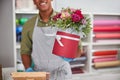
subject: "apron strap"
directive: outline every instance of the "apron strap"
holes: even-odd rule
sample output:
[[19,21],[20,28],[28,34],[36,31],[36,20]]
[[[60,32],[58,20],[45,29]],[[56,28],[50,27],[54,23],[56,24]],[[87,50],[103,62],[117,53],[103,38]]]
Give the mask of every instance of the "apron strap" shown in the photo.
[[35,23],[34,27],[35,26],[36,27],[38,23],[38,18],[37,16]]

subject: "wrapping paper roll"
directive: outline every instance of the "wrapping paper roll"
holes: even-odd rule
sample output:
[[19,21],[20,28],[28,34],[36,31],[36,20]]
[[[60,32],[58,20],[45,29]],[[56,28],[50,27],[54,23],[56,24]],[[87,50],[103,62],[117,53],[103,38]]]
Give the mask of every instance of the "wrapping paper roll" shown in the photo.
[[87,59],[87,57],[86,56],[82,57],[73,59],[73,61],[70,61],[71,66],[72,65],[77,64],[84,64]]
[[80,67],[76,67],[71,69],[72,70],[72,74],[79,74],[77,73],[81,74],[79,73],[84,73],[83,69],[80,68]]
[[101,56],[93,56],[93,58],[109,58],[112,57],[110,58],[117,57],[119,56],[117,55],[103,55]]
[[118,51],[116,50],[107,50],[105,51],[97,51],[93,53],[93,56],[99,56],[112,55],[117,55]]
[[76,65],[81,64],[85,64],[85,61],[70,61],[70,63],[69,61],[70,65]]
[[117,57],[111,57],[109,58],[99,58],[93,59],[94,64],[96,62],[101,62],[112,61],[116,61],[117,59]]
[[105,31],[109,32],[113,32],[120,31],[120,26],[94,26],[93,30],[95,31],[93,32],[104,32],[102,31],[106,32]]
[[85,56],[81,56],[80,58],[76,58],[72,61],[86,61],[87,59],[87,57]]
[[120,25],[120,20],[95,20],[94,23],[94,25]]
[[96,68],[100,68],[113,67],[120,66],[120,60],[115,61],[103,62],[94,63],[94,67]]
[[96,33],[95,36],[95,38],[102,39],[102,38],[105,39],[114,39],[112,38],[116,39],[119,39],[120,37],[120,33]]

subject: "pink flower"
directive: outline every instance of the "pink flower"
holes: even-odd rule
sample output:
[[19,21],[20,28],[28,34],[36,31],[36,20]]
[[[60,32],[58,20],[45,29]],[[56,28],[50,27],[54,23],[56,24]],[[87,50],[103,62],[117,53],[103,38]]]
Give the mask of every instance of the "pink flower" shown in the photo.
[[75,12],[75,9],[74,8],[70,8],[71,13],[72,12]]
[[71,16],[70,13],[66,12],[62,12],[60,17],[63,18],[67,18]]
[[62,12],[60,18],[65,18],[65,14],[66,13]]
[[86,25],[84,24],[86,24],[86,20],[84,19],[82,19],[82,24]]

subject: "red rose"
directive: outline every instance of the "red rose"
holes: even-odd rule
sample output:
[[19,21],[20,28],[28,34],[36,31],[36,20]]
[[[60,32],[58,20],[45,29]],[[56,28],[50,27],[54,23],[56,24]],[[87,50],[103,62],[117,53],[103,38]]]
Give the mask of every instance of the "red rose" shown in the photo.
[[74,22],[78,22],[82,19],[78,16],[80,15],[74,14],[72,14],[72,21]]
[[76,10],[74,13],[78,15],[79,15],[79,16],[82,20],[84,17],[81,12],[80,10]]
[[53,20],[55,20],[56,21],[59,17],[60,19],[61,13],[56,14],[53,18]]

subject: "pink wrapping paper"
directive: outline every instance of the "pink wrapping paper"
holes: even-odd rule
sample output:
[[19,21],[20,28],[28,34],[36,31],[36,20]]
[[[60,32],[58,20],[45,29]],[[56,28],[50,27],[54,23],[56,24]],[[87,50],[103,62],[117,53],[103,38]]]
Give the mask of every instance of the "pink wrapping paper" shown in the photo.
[[95,31],[93,32],[104,32],[102,31],[106,32],[105,31],[109,32],[113,32],[120,31],[120,26],[94,26],[93,30]]
[[120,25],[120,20],[95,20],[94,23],[94,25]]
[[117,60],[117,57],[110,57],[108,58],[99,58],[93,59],[93,62],[104,62],[109,61],[113,61]]
[[120,33],[96,33],[95,36],[95,38],[105,39],[109,39],[107,38],[112,39],[119,39],[120,37]]
[[99,43],[111,43],[112,41],[112,44],[120,43],[120,39],[104,39],[100,40],[102,39],[98,39],[94,42]]

